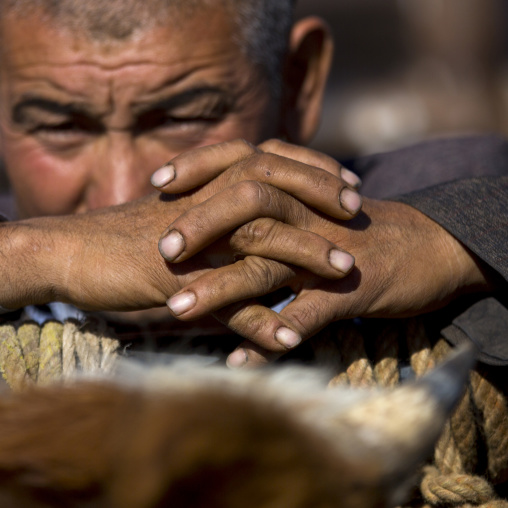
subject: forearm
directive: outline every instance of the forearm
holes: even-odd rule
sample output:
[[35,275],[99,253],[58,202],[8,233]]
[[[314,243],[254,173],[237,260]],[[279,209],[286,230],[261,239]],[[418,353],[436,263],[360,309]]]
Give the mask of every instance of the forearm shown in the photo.
[[178,278],[162,259],[158,251],[157,242],[168,221],[180,213],[180,208],[175,204],[161,202],[157,194],[136,202],[121,206],[73,216],[37,218],[0,224],[0,245],[2,286],[0,290],[0,306],[15,309],[26,305],[60,301],[71,303],[83,309],[96,310],[129,310],[163,306],[167,298],[179,288]]
[[[50,235],[43,236],[40,229],[29,221],[19,221],[17,222],[4,222],[0,224],[0,278],[3,282],[0,286],[0,305],[7,309],[16,309],[28,305],[48,302],[57,298],[55,292],[62,282],[58,279],[65,270],[62,266],[64,256],[60,255],[58,264],[53,270],[48,262],[54,254],[55,246]],[[65,246],[61,246],[58,252],[62,253]]]
[[495,271],[494,277],[502,278],[508,281],[508,258],[506,245],[508,226],[508,176],[493,176],[459,180],[395,198],[417,209],[439,224],[464,245],[476,257]]

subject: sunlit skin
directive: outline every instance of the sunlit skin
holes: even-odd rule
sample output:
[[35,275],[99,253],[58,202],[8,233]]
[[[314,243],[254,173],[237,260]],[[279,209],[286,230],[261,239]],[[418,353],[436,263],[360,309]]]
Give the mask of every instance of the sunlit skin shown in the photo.
[[[237,45],[232,44],[233,28],[223,11],[215,9],[149,31],[126,41],[96,43],[41,23],[36,16],[3,24],[4,36],[1,46],[2,70],[0,85],[1,152],[15,196],[20,217],[77,213],[129,201],[153,191],[149,178],[153,171],[179,153],[192,148],[236,138],[244,138],[254,143],[277,134],[278,121],[267,83]],[[190,38],[189,33],[200,36]]]
[[[160,166],[178,154],[192,148],[236,138],[244,138],[254,143],[277,134],[278,119],[273,117],[276,109],[271,101],[268,84],[237,45],[231,43],[233,28],[223,11],[214,9],[165,26],[151,29],[129,40],[98,43],[40,22],[37,16],[2,23],[0,98],[0,151],[9,177],[19,218],[78,213],[130,201],[154,191],[149,177]],[[143,317],[171,319],[166,309],[143,310]],[[121,319],[141,319],[139,313],[122,314]]]

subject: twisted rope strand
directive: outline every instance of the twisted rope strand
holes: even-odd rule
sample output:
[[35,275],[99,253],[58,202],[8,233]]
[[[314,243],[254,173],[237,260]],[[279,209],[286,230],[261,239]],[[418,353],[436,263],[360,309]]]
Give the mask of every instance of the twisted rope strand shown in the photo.
[[112,370],[118,356],[119,343],[108,331],[104,325],[98,322],[91,325],[83,326],[71,321],[61,323],[50,321],[40,327],[33,323],[24,323],[16,329],[13,325],[0,325],[0,369],[4,378],[13,390],[21,390],[35,383],[46,384],[59,380],[71,379],[77,371],[90,372],[108,372]]
[[500,391],[494,388],[492,384],[486,377],[482,376],[479,370],[474,370],[471,375],[473,388],[473,397],[476,405],[481,412],[483,417],[484,432],[488,440],[488,463],[489,473],[493,481],[499,484],[508,480],[508,411],[507,402],[504,394]]
[[433,466],[429,466],[424,469],[425,474],[421,484],[421,489],[425,500],[433,506],[452,504],[458,505],[468,503],[475,505],[482,504],[491,501],[495,494],[492,486],[483,478],[472,475],[454,473],[442,474]]

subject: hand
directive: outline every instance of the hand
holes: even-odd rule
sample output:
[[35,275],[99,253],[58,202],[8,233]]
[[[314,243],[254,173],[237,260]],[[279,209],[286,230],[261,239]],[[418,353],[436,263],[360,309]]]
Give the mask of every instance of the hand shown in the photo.
[[[163,305],[166,299],[184,284],[215,266],[232,262],[235,252],[210,249],[204,256],[170,267],[158,255],[156,240],[164,227],[183,212],[213,196],[217,189],[230,186],[226,193],[216,202],[214,227],[227,228],[228,215],[231,210],[230,201],[237,201],[242,194],[250,197],[248,204],[255,217],[285,213],[263,198],[274,197],[277,192],[287,200],[296,200],[272,185],[300,196],[311,205],[323,206],[319,186],[323,186],[328,202],[323,207],[338,216],[348,218],[358,211],[344,210],[337,196],[350,195],[344,202],[359,208],[362,200],[340,179],[341,169],[336,161],[303,149],[296,149],[304,161],[317,160],[328,172],[301,162],[293,172],[295,179],[287,179],[288,163],[295,165],[294,161],[265,154],[243,142],[234,142],[190,153],[187,157],[180,156],[177,166],[181,169],[184,161],[193,162],[191,168],[199,168],[199,156],[209,153],[204,160],[211,160],[210,153],[215,150],[243,156],[244,169],[240,172],[237,165],[198,190],[170,201],[153,196],[128,204],[77,216],[41,218],[2,225],[2,253],[5,261],[2,273],[3,289],[0,293],[0,301],[4,307],[11,308],[57,300],[69,302],[88,310],[131,310]],[[290,261],[332,278],[342,277],[352,266],[353,258],[326,240],[301,231],[297,237],[310,245],[307,250],[292,257]],[[256,244],[257,252],[266,257],[275,259],[281,255],[268,238]],[[274,185],[244,180],[255,178],[259,172]],[[281,234],[292,238],[291,229],[282,225]],[[181,187],[186,173],[178,173]],[[282,265],[280,269],[292,274],[290,267]],[[283,151],[285,144],[271,142]]]
[[182,210],[161,201],[157,194],[148,197],[129,204],[98,210],[94,212],[69,216],[43,217],[0,224],[0,251],[3,261],[0,265],[0,273],[3,283],[0,287],[0,303],[4,308],[15,309],[28,305],[60,301],[71,303],[85,310],[127,310],[142,309],[163,305],[168,295],[179,289],[177,279],[168,269],[157,248],[157,239],[169,216],[178,215]]
[[[185,192],[217,175],[206,187],[225,188],[207,201],[187,212],[184,231],[179,231],[180,220],[170,226],[160,243],[160,251],[168,261],[179,262],[186,260],[195,253],[194,239],[206,237],[206,244],[200,243],[199,249],[213,242],[235,228],[259,217],[265,217],[236,232],[229,241],[229,247],[236,257],[250,255],[236,265],[236,271],[244,281],[233,295],[226,283],[221,286],[219,307],[237,300],[244,291],[249,291],[248,277],[263,275],[267,284],[258,295],[273,291],[294,277],[294,268],[270,260],[276,260],[306,268],[323,277],[335,279],[344,275],[352,268],[353,258],[323,238],[314,234],[305,217],[314,215],[277,187],[284,190],[300,200],[328,214],[341,219],[349,219],[358,212],[362,199],[351,189],[360,183],[359,179],[328,156],[310,150],[276,141],[267,142],[257,148],[240,141],[202,148],[181,155],[155,173],[151,181],[164,192]],[[240,334],[256,339],[256,331],[249,329],[236,306],[219,311],[217,316]],[[171,299],[168,304],[175,316],[182,316],[195,303],[193,292],[184,292]],[[294,345],[302,339],[279,320],[275,336],[285,347]],[[243,304],[242,312],[276,315],[264,307],[248,302]],[[346,186],[331,175],[339,175],[351,185]],[[213,248],[216,253],[226,251],[215,243]],[[201,206],[206,207],[207,213],[201,213]],[[270,185],[259,184],[267,181]]]
[[[244,342],[231,356],[231,363],[256,365],[283,353],[287,350],[276,340],[276,333],[284,323],[300,337],[306,339],[331,321],[359,316],[391,318],[415,315],[441,307],[459,294],[469,291],[486,291],[490,289],[489,281],[481,266],[470,252],[440,226],[413,208],[399,203],[364,199],[363,211],[359,216],[349,222],[337,222],[316,214],[307,217],[307,227],[355,256],[355,267],[349,276],[340,280],[325,280],[302,270],[295,270],[293,277],[285,282],[298,296],[278,315],[270,315],[258,308],[240,307],[239,311],[229,316],[228,324],[253,341]],[[268,288],[267,276],[262,273],[247,279],[242,277],[241,266],[234,265],[210,272],[197,279],[183,289],[180,294],[189,292],[195,294],[195,306],[187,312],[180,315],[179,319],[192,319],[219,308],[223,302],[218,289],[227,283],[230,295],[238,294],[238,300],[261,294]],[[235,243],[235,234],[243,238],[252,226],[247,223],[231,236]],[[177,220],[179,231],[186,231],[187,219],[185,215]],[[192,239],[195,252],[199,249],[198,240],[206,244],[206,237]],[[199,211],[204,216],[209,212],[205,204]]]

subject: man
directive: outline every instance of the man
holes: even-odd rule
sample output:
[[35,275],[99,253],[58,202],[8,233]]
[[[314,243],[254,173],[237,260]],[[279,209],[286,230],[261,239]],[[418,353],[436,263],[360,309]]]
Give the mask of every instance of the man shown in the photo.
[[[362,203],[354,188],[359,180],[326,156],[289,144],[262,141],[275,136],[300,145],[309,141],[316,127],[331,54],[331,43],[324,24],[312,17],[291,25],[291,1],[173,1],[59,2],[2,0],[0,90],[1,150],[21,221],[2,224],[2,286],[0,304],[6,309],[62,300],[90,310],[128,310],[162,306],[169,296],[169,307],[182,321],[211,312],[248,340],[230,358],[230,365],[259,362],[287,351],[334,319],[364,315],[398,316],[422,312],[445,304],[465,290],[491,291],[495,284],[478,258],[434,222],[407,205],[391,202],[365,201],[363,212],[349,229],[344,221],[357,216]],[[279,314],[251,299],[287,285],[297,294],[296,299]],[[153,182],[160,190],[184,194],[171,201],[150,194],[149,175],[169,159],[173,162],[154,175]],[[170,265],[159,256],[156,241],[163,229],[171,225],[160,246]],[[237,138],[248,140],[192,150],[174,159],[181,152]],[[340,283],[335,282],[354,269],[348,250],[356,257],[357,268]],[[104,208],[137,199],[133,204]],[[212,179],[193,193],[187,191]],[[206,246],[204,253],[189,258]]]

